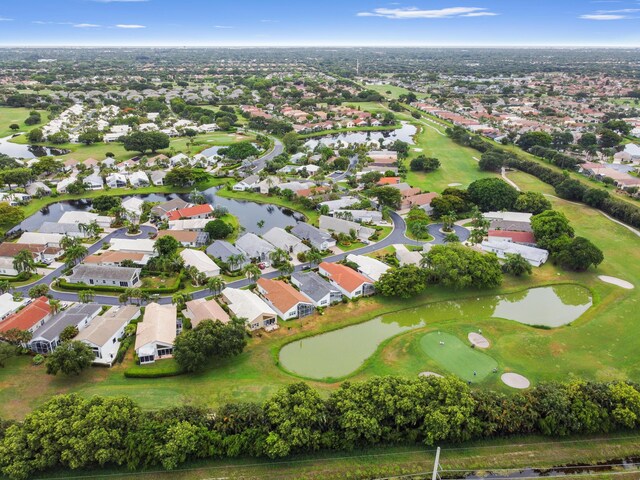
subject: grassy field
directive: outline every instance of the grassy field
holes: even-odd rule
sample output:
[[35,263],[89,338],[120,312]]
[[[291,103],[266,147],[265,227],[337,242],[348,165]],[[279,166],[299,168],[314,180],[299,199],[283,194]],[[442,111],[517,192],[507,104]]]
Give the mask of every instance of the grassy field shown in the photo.
[[0,107],[0,138],[8,136],[16,132],[9,128],[11,124],[18,124],[20,127],[19,132],[27,131],[40,126],[48,122],[48,115],[46,111],[39,111],[42,117],[42,122],[38,124],[29,126],[25,125],[24,121],[29,115],[31,109],[23,108]]
[[[387,98],[392,99],[398,99],[402,95],[408,94],[412,92],[405,88],[392,85],[374,85],[366,84],[364,88],[375,91],[383,95]],[[416,94],[418,98],[423,98],[427,95],[423,94]]]

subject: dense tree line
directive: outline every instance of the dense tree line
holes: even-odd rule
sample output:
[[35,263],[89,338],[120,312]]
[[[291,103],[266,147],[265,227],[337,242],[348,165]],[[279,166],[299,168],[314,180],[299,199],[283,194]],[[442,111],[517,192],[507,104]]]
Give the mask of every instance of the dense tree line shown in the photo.
[[158,465],[171,470],[190,459],[247,456],[279,458],[294,454],[409,443],[426,445],[519,435],[539,434],[556,437],[577,434],[596,434],[625,429],[637,429],[640,425],[640,391],[637,385],[621,382],[601,383],[576,381],[569,383],[544,383],[528,390],[507,395],[487,390],[474,390],[457,378],[423,378],[380,377],[357,383],[345,382],[326,399],[304,382],[283,387],[262,405],[255,403],[226,404],[216,411],[188,406],[145,412],[130,399],[95,397],[85,399],[75,394],[57,396],[35,410],[22,421],[4,427],[0,432],[0,470],[11,479],[26,479],[36,473],[56,468],[76,469],[120,465],[134,469]]

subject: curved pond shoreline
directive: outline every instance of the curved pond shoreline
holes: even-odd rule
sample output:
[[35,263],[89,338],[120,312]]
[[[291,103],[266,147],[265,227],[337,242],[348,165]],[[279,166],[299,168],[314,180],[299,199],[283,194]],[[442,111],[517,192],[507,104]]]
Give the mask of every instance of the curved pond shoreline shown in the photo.
[[[512,304],[519,304],[525,313],[540,302],[540,293],[544,293],[551,299],[555,299],[568,309],[556,317],[559,321],[556,326],[566,325],[577,319],[593,305],[592,293],[587,287],[573,283],[561,283],[527,289],[499,295],[489,295],[481,297],[469,297],[458,300],[444,300],[385,314],[354,324],[297,339],[283,345],[276,354],[278,366],[288,374],[306,379],[328,382],[338,381],[348,377],[360,370],[387,341],[406,332],[427,327],[430,323],[450,320],[455,318],[468,323],[478,319],[505,319],[496,315],[497,307],[505,302]],[[527,325],[549,327],[542,321],[527,323],[529,318],[525,316],[517,322]],[[525,301],[533,290],[530,302]]]

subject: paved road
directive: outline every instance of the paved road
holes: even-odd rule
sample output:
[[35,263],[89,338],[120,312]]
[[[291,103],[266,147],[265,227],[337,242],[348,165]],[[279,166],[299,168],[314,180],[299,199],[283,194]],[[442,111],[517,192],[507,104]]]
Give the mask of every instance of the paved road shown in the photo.
[[[428,226],[428,230],[430,235],[434,237],[434,240],[428,243],[437,244],[442,244],[446,243],[444,240],[445,236],[446,235],[439,231],[443,228],[443,223],[438,223],[436,224],[432,224]],[[468,239],[470,235],[470,231],[463,227],[458,225],[454,225],[453,227],[455,234],[459,237],[460,242],[464,242]]]
[[284,152],[284,147],[280,140],[274,137],[272,137],[274,144],[273,148],[263,156],[255,160],[253,163],[252,173],[256,174],[263,170],[265,166],[266,162],[271,160]]
[[358,157],[359,156],[355,155],[350,158],[350,162],[348,166],[346,171],[345,171],[341,174],[334,177],[333,178],[334,182],[337,183],[345,179],[353,169],[354,169],[358,162]]

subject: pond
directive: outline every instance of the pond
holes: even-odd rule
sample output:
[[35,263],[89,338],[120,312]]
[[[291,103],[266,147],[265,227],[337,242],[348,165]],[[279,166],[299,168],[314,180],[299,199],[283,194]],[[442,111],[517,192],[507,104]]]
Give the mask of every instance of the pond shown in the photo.
[[[260,204],[248,201],[229,199],[217,196],[216,192],[221,187],[214,187],[202,192],[209,203],[215,206],[223,206],[233,215],[237,217],[241,226],[248,232],[259,234],[264,233],[273,227],[284,227],[304,221],[304,217],[300,214],[289,209],[267,204]],[[89,211],[91,207],[90,200],[74,200],[58,202],[42,209],[23,221],[12,230],[36,231],[43,222],[57,222],[66,211]],[[124,202],[133,196],[149,202],[162,202],[179,197],[189,202],[189,194],[153,194],[141,194],[121,197]],[[262,227],[257,225],[261,221],[265,221]]]
[[31,159],[48,155],[57,156],[68,154],[69,150],[33,145],[26,145],[13,143],[9,141],[12,137],[12,136],[0,138],[0,154],[5,154],[14,158]]
[[464,322],[472,322],[477,319],[496,318],[505,318],[529,325],[561,326],[574,321],[591,306],[592,300],[588,289],[574,285],[558,285],[531,289],[512,294],[439,302],[399,312],[380,316],[366,322],[296,341],[286,345],[280,352],[279,360],[283,367],[295,374],[314,379],[341,378],[354,372],[373,354],[384,340],[405,332],[424,327],[429,324],[454,318]]
[[395,130],[381,131],[351,132],[314,138],[312,138],[303,144],[313,150],[318,144],[331,145],[339,141],[349,144],[357,143],[358,144],[375,142],[378,143],[380,139],[384,139],[384,145],[388,146],[396,140],[400,140],[414,145],[413,137],[417,131],[415,126],[406,122],[402,122],[401,128]]

